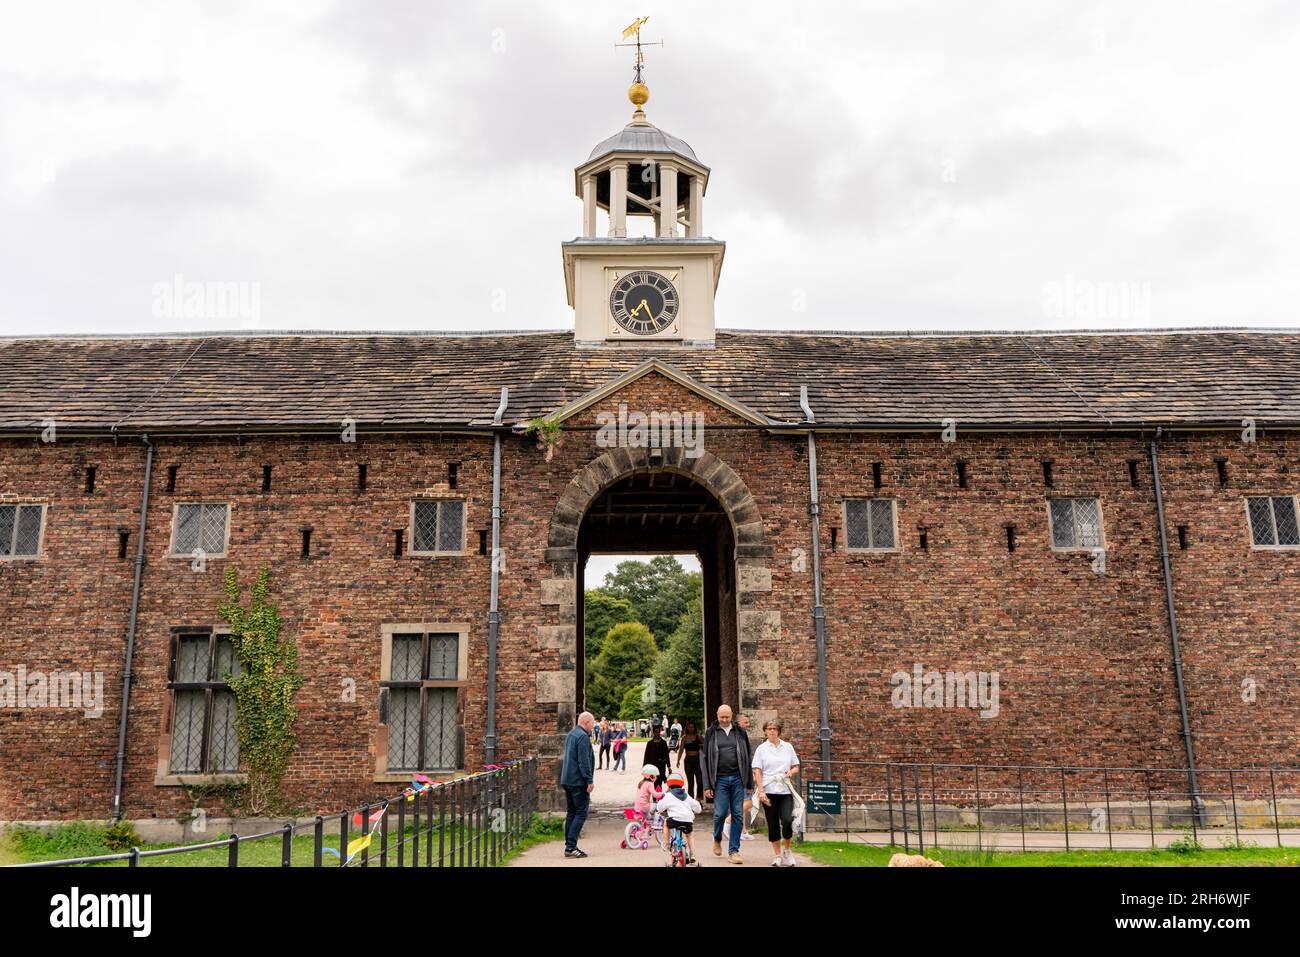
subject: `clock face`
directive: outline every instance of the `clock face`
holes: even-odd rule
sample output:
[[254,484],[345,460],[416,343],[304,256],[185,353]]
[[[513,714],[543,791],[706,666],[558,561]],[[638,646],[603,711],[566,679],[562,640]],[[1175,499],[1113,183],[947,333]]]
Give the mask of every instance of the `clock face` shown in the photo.
[[664,331],[675,323],[679,307],[678,291],[669,279],[660,273],[648,270],[637,270],[627,274],[616,282],[610,296],[610,311],[615,322],[623,329],[635,335],[653,335]]

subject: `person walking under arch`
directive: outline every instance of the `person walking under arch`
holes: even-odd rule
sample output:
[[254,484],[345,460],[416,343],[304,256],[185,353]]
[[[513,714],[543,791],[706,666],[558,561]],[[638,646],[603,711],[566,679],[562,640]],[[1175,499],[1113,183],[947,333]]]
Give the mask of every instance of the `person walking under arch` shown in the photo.
[[628,747],[628,735],[625,724],[620,722],[614,735],[612,747],[614,758],[614,764],[612,769],[621,773],[626,773],[626,762]]
[[661,724],[655,724],[652,729],[652,737],[646,744],[644,755],[644,762],[648,765],[655,765],[659,770],[659,776],[656,782],[656,787],[662,787],[667,777],[670,754],[669,746],[662,736],[663,729]]
[[611,762],[611,747],[614,736],[614,722],[606,722],[602,717],[598,733],[599,753],[598,768],[608,769]]
[[565,858],[584,858],[589,856],[576,845],[588,815],[591,793],[594,788],[594,758],[591,741],[592,730],[595,724],[594,716],[585,710],[579,716],[575,727],[566,738],[560,782],[564,789],[566,798],[565,841]]
[[[755,796],[751,780],[746,781],[746,788],[742,811],[742,819],[744,823],[741,834],[741,841],[755,840],[754,834],[750,833],[749,826],[752,819],[752,809]],[[736,723],[745,734],[747,741],[749,738],[749,731],[751,723],[750,715],[742,712],[736,719]]]
[[700,767],[700,752],[703,740],[699,733],[695,721],[688,720],[677,750],[677,766],[682,769],[687,783],[688,796],[698,800],[703,798],[704,792]]
[[713,853],[717,856],[722,856],[721,843],[724,821],[730,816],[728,859],[734,864],[743,864],[739,849],[743,829],[743,803],[747,782],[751,775],[752,754],[746,733],[732,723],[732,708],[724,704],[717,710],[717,719],[706,732],[701,754],[701,769],[705,790],[705,797],[714,801]]
[[794,790],[799,771],[799,762],[793,746],[780,738],[782,723],[775,719],[765,722],[764,729],[767,739],[755,749],[752,764],[755,794],[763,807],[768,826],[768,838],[772,845],[774,856],[771,866],[794,866],[795,862],[791,848]]

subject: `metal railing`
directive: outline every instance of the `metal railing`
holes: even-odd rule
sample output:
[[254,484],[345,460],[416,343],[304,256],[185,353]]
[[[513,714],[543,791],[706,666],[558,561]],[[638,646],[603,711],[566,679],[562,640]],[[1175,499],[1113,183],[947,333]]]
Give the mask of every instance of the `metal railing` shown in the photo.
[[1198,769],[1198,793],[1189,793],[1187,769],[834,761],[824,767],[819,760],[804,761],[800,773],[806,798],[808,780],[838,780],[841,790],[840,814],[825,814],[810,800],[805,824],[808,832],[846,832],[857,842],[925,851],[928,846],[980,850],[1052,850],[1155,848],[1190,840],[1211,847],[1300,847],[1300,768]]
[[468,776],[405,791],[401,794],[307,822],[287,821],[282,827],[249,836],[232,835],[214,841],[154,849],[135,848],[116,854],[33,862],[18,867],[51,867],[126,861],[130,867],[139,866],[142,860],[226,847],[226,865],[240,867],[241,850],[256,841],[280,841],[280,867],[295,866],[294,836],[312,833],[310,865],[300,850],[298,866],[329,867],[470,867],[495,866],[516,847],[530,827],[537,808],[537,758],[515,760]]

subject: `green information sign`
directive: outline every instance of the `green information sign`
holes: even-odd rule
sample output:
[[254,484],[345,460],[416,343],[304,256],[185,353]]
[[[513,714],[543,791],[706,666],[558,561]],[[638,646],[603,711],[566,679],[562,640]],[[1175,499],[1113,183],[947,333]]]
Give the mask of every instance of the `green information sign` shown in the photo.
[[806,784],[806,797],[807,809],[809,813],[819,813],[837,815],[841,813],[841,802],[842,798],[841,785],[840,781],[824,781],[808,780]]

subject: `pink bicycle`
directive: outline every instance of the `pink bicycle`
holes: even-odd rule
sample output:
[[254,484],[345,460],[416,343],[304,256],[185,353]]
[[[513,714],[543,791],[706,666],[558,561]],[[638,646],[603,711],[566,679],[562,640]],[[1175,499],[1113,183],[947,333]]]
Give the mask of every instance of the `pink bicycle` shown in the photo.
[[663,816],[656,810],[652,819],[648,819],[633,808],[624,808],[624,814],[628,821],[620,847],[625,849],[642,850],[648,849],[652,841],[659,847],[663,847]]

